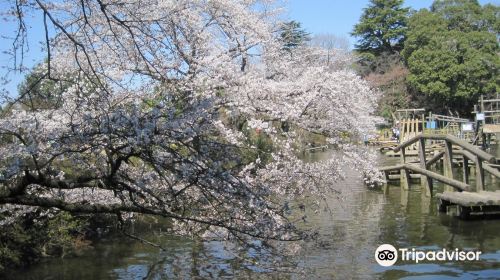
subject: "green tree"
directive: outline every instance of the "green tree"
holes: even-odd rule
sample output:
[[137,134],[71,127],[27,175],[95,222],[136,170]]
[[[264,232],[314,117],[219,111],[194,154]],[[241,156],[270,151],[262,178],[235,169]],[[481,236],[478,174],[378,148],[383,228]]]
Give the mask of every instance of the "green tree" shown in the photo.
[[478,31],[489,31],[493,27],[495,20],[493,16],[496,9],[496,16],[498,16],[498,8],[492,5],[488,5],[483,8],[477,0],[435,0],[431,7],[431,12],[439,15],[444,18],[449,29],[463,32]]
[[283,45],[283,49],[288,51],[292,51],[293,49],[305,44],[306,42],[310,41],[310,34],[302,28],[301,23],[293,20],[291,21],[282,23],[281,26],[279,35]]
[[47,70],[47,65],[44,63],[40,63],[35,66],[31,72],[26,75],[24,80],[18,87],[19,96],[18,99],[25,109],[30,110],[34,110],[53,109],[59,107],[61,104],[61,93],[67,88],[69,83],[64,81],[50,79]]
[[498,55],[499,48],[497,40],[497,33],[493,31],[497,23],[491,19],[491,7],[482,8],[476,1],[454,0],[446,0],[444,1],[436,1],[432,6],[431,11],[423,9],[411,17],[404,49],[402,53],[410,72],[407,78],[408,85],[416,95],[416,99],[425,100],[425,104],[420,104],[436,111],[455,110],[465,115],[470,114],[472,107],[479,95],[497,92],[499,86],[498,73],[500,62]]
[[389,119],[391,118],[391,112],[397,109],[408,106],[409,100],[406,89],[405,79],[407,72],[399,53],[402,48],[405,37],[408,16],[410,12],[409,8],[403,7],[403,0],[370,0],[369,6],[365,8],[358,24],[355,25],[351,34],[359,38],[355,48],[358,58],[355,66],[358,73],[364,77],[374,86],[383,92],[383,97],[379,100],[378,114]]
[[399,52],[402,48],[405,35],[409,8],[402,7],[403,0],[370,0],[369,6],[365,8],[358,24],[355,25],[351,34],[359,38],[358,44],[355,45],[355,49],[360,53],[368,53],[374,55],[380,54],[385,52],[390,53]]

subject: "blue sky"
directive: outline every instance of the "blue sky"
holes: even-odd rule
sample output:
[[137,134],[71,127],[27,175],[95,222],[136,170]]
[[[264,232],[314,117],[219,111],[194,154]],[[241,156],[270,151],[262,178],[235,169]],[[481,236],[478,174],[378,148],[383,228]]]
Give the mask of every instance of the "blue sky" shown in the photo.
[[[353,26],[358,22],[363,10],[368,4],[370,0],[285,0],[288,11],[285,15],[288,19],[292,19],[301,22],[303,27],[309,32],[313,34],[324,33],[328,33],[347,38],[350,42],[351,46],[357,41],[348,34],[352,31]],[[28,32],[30,44],[30,52],[25,60],[27,66],[31,66],[43,59],[40,49],[40,41],[44,39],[44,35],[41,18],[41,14],[30,20],[33,25]],[[0,51],[4,51],[6,43],[10,44],[11,40],[5,40],[3,36],[12,36],[15,26],[15,22],[6,23],[1,21],[0,26],[0,45],[3,45]],[[404,6],[408,6],[414,9],[428,8],[432,4],[433,0],[406,0]],[[17,90],[17,84],[23,79],[23,75],[10,75],[11,82],[6,85],[6,89],[13,95]],[[2,77],[6,73],[5,66],[11,66],[12,62],[6,54],[0,52],[0,74]],[[492,3],[496,5],[500,5],[500,0],[480,0],[480,4]],[[7,1],[0,1],[0,11],[6,9]]]
[[[348,38],[352,46],[355,42],[355,38],[350,37],[349,33],[351,32],[353,27],[359,20],[364,8],[368,6],[369,0],[288,0],[288,18],[301,22],[303,27],[309,32],[314,34],[321,33],[330,33],[339,36],[344,36]],[[416,10],[424,8],[429,8],[434,0],[404,0],[404,6],[408,6]],[[500,5],[500,0],[479,0],[482,5],[489,3]]]

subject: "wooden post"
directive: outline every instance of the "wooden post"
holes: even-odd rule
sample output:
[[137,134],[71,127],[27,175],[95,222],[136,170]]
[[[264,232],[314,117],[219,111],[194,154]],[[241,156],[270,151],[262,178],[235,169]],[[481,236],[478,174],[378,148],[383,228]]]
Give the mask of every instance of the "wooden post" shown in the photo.
[[429,116],[428,121],[429,119],[429,123],[431,126],[431,122],[435,120],[434,119],[432,115],[432,112],[429,112]]
[[407,117],[405,120],[405,141],[409,139],[410,139],[409,132],[410,132],[410,128],[409,123],[410,125],[410,121]]
[[384,194],[385,195],[389,194],[389,184],[387,183],[386,185],[385,183],[382,189]]
[[400,202],[403,209],[404,208],[406,211],[407,209],[409,197],[409,191],[407,190],[401,190],[400,194],[401,198]]
[[[448,141],[445,141],[445,155],[443,165],[444,172],[444,176],[445,176],[452,179],[454,178],[453,173],[452,164],[453,156],[452,147],[452,143]],[[454,189],[448,186],[445,186],[445,190],[450,191],[454,191]]]
[[465,156],[463,156],[463,167],[462,165],[463,171],[463,179],[464,183],[469,184],[469,170],[468,161],[469,161],[467,157]]
[[[413,136],[413,119],[408,119],[408,139],[411,139]],[[410,150],[414,150],[414,144],[412,144],[407,148]]]
[[403,190],[409,190],[409,187],[411,183],[410,180],[410,173],[408,169],[404,168],[401,171],[402,174],[404,174],[404,178]]
[[[420,137],[419,142],[419,153],[420,167],[427,170],[426,158],[425,143],[425,139]],[[421,176],[421,186],[424,188],[426,196],[431,197],[432,195],[432,178],[427,176]]]
[[[419,119],[415,118],[413,120],[413,125],[414,127],[412,137],[416,136],[418,133],[418,120]],[[414,149],[418,148],[416,146],[419,144],[415,144]]]
[[422,168],[414,165],[408,164],[407,164],[403,166],[399,165],[396,167],[401,168],[405,168],[416,173],[419,173],[433,178],[433,180],[439,181],[450,186],[455,188],[461,191],[471,191],[471,186],[462,182],[442,175]]
[[406,119],[401,119],[400,124],[400,143],[404,143],[407,139],[406,138],[407,133],[406,132],[407,127],[406,124]]
[[[431,198],[426,195],[427,194],[421,193],[421,213],[424,214],[429,214],[430,212]],[[424,224],[426,223],[421,223]]]
[[421,132],[422,134],[425,133],[425,113],[426,112],[422,113],[421,118]]
[[484,170],[482,164],[482,159],[477,156],[476,157],[476,192],[483,191],[485,190],[484,185]]
[[[409,172],[406,168],[402,168],[400,171],[400,185],[402,190],[408,190],[409,188],[409,180],[410,180],[409,176]],[[400,159],[402,164],[404,165],[406,161],[405,158],[405,148],[402,148],[400,152],[401,152],[401,156]]]

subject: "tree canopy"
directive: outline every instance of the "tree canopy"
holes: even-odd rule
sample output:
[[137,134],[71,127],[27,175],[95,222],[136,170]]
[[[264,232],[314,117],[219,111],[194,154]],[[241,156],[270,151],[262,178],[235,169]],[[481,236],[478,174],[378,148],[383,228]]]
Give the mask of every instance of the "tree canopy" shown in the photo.
[[301,23],[293,20],[291,21],[281,23],[279,36],[282,42],[284,50],[290,51],[293,49],[303,45],[310,40],[310,33],[303,29]]
[[[499,48],[496,29],[498,17],[493,21],[491,6],[482,7],[475,1],[449,1],[435,1],[430,12],[424,9],[413,15],[410,19],[403,55],[410,73],[407,78],[408,85],[418,94],[424,94],[428,100],[427,105],[437,111],[449,108],[456,109],[466,115],[470,114],[473,105],[481,94],[489,94],[497,92],[499,88],[498,73],[500,62],[498,55]],[[431,104],[440,104],[436,108]]]
[[359,22],[355,25],[351,34],[359,38],[358,42],[355,46],[356,50],[361,53],[379,54],[385,52],[390,54],[401,50],[405,36],[409,8],[402,7],[404,0],[370,0],[369,6],[365,8]]

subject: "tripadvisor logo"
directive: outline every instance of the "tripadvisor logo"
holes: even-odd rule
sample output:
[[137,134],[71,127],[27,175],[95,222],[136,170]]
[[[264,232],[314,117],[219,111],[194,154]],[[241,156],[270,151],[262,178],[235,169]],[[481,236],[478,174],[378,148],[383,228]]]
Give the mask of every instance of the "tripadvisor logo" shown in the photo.
[[407,248],[401,248],[398,250],[393,246],[389,244],[383,244],[378,247],[375,252],[375,259],[379,265],[387,267],[395,264],[398,259],[398,253],[399,253],[401,261],[412,261],[416,263],[420,261],[478,261],[482,251],[462,251],[458,249],[452,250],[443,249],[435,251],[424,251],[413,248],[411,250]]
[[391,266],[396,263],[396,262],[398,258],[398,253],[395,247],[389,244],[384,244],[379,246],[375,252],[375,258],[378,264],[382,266]]

